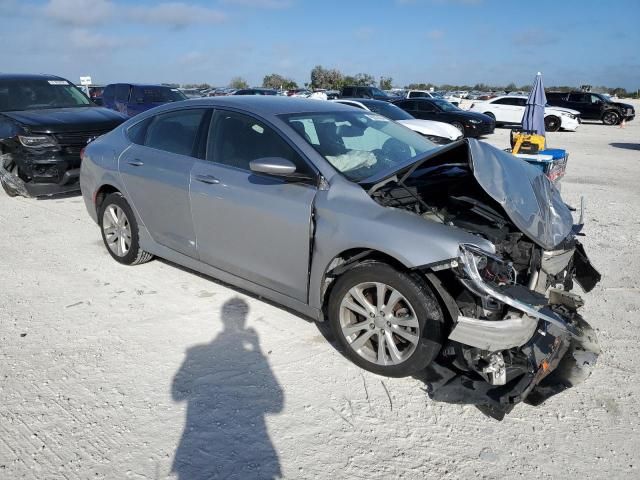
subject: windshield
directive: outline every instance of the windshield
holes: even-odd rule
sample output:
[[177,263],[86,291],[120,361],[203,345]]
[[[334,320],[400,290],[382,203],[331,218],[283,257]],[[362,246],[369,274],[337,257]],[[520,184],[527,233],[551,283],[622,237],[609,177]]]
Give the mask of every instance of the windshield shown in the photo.
[[431,101],[435,104],[442,110],[446,112],[449,111],[459,111],[460,109],[454,105],[443,99],[435,98]]
[[366,102],[368,103],[364,103],[367,108],[373,112],[378,113],[390,119],[395,121],[402,120],[409,120],[414,119],[414,117],[395,105],[386,102],[376,103],[370,103]]
[[351,112],[341,111],[328,113],[307,113],[283,115],[284,120],[294,129],[321,155],[337,170],[351,181],[358,182],[391,169],[410,164],[412,159],[438,147],[420,135],[375,113],[357,111]]
[[168,87],[158,86],[143,87],[135,86],[134,88],[132,97],[139,103],[165,103],[184,100],[187,99],[186,95],[176,89]]
[[22,79],[0,80],[0,111],[16,111],[75,107],[88,107],[93,105],[83,92],[67,81],[54,78],[55,79]]

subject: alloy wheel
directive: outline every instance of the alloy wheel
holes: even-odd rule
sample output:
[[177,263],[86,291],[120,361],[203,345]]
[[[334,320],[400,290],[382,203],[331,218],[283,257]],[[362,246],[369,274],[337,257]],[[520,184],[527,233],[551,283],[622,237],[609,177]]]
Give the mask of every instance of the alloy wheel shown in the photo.
[[104,211],[102,225],[105,237],[106,244],[113,254],[119,257],[125,257],[131,248],[132,238],[131,226],[126,214],[122,208],[111,203]]
[[413,354],[419,342],[421,334],[418,319],[412,306],[400,292],[386,284],[378,282],[367,282],[355,285],[345,294],[340,306],[340,327],[343,335],[350,347],[360,356],[370,362],[380,365],[397,365],[402,363]]

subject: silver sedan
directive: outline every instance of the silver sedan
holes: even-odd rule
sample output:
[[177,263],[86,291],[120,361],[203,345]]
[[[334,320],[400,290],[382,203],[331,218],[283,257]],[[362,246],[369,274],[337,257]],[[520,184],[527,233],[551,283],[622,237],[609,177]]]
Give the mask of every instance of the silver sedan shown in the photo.
[[[569,292],[575,280],[588,292],[600,279],[575,236],[579,228],[559,194],[540,171],[502,151],[470,139],[441,147],[381,115],[329,102],[271,97],[219,97],[174,103],[145,112],[89,144],[82,154],[81,186],[88,212],[100,227],[107,250],[116,261],[133,266],[159,256],[260,295],[319,321],[328,321],[344,354],[360,367],[386,376],[408,376],[430,367],[437,378],[481,380],[489,387],[504,386],[486,402],[507,406],[528,397],[538,402],[549,396],[549,372],[561,364],[574,362],[569,352],[579,346],[598,356],[596,338],[577,312],[580,298]],[[447,385],[434,382],[432,390],[447,392]]]

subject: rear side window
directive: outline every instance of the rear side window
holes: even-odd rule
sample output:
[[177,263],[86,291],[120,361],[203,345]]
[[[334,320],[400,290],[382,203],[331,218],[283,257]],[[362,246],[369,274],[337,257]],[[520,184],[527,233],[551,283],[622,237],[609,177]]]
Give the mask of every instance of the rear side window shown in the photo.
[[[193,156],[194,152],[195,144],[201,124],[207,109],[186,109],[158,115],[152,118],[146,129],[146,133],[144,136],[144,145],[148,147],[180,155]],[[133,136],[137,134],[139,139],[141,132],[132,132],[130,128],[129,136],[133,141]],[[144,129],[144,125],[139,128]]]
[[354,88],[352,87],[345,87],[344,89],[343,87],[342,95],[346,97],[349,97],[354,95]]
[[419,103],[419,111],[428,112],[433,112],[437,111],[437,109],[434,105],[427,101],[423,101]]
[[569,101],[578,102],[587,102],[589,96],[581,93],[577,93],[573,94],[569,94]]
[[113,102],[113,101],[115,97],[114,93],[115,87],[112,85],[108,85],[104,90],[103,95],[103,99],[104,103]]
[[115,100],[121,102],[127,102],[129,97],[129,85],[125,84],[119,84],[115,86]]
[[165,103],[184,100],[186,97],[183,93],[178,90],[167,87],[157,86],[152,86],[146,87],[134,86],[132,94],[132,100],[138,103],[142,103],[146,104],[153,103]]
[[[251,160],[269,157],[280,157],[291,161],[296,167],[297,172],[313,175],[312,170],[300,156],[278,133],[268,126],[250,116],[231,112],[217,111],[214,116],[210,129],[207,150],[207,160],[249,171]],[[300,134],[306,129],[307,125],[301,125]]]

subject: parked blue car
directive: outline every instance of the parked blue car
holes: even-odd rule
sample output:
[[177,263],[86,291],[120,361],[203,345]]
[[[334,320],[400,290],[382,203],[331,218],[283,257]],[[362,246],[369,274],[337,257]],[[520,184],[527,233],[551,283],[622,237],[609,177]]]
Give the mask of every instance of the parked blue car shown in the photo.
[[179,89],[161,85],[134,84],[122,83],[110,84],[105,87],[103,94],[103,106],[110,109],[117,111],[131,118],[136,115],[159,105],[171,102],[186,100],[187,98]]

